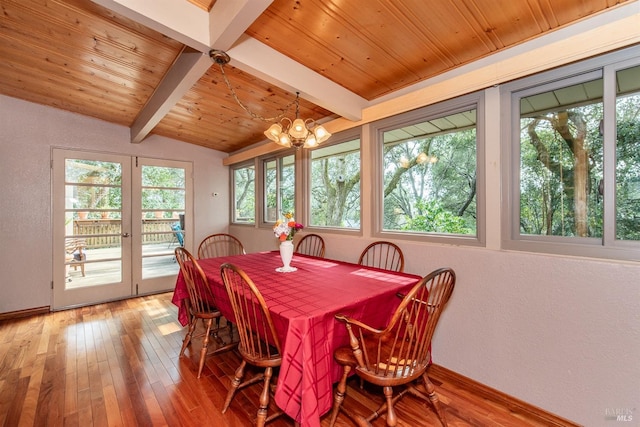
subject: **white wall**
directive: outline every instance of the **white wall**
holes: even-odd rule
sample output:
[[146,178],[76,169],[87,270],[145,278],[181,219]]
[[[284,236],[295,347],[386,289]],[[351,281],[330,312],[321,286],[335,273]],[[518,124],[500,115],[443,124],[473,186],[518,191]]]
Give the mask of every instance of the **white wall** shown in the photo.
[[[0,260],[0,313],[8,312],[51,305],[52,256],[50,159],[52,147],[75,149],[187,161],[193,162],[194,178],[194,241],[198,242],[209,233],[228,230],[228,168],[221,165],[224,153],[152,135],[140,144],[130,144],[128,128],[60,110],[46,107],[0,95]],[[213,192],[220,194],[214,199]]]

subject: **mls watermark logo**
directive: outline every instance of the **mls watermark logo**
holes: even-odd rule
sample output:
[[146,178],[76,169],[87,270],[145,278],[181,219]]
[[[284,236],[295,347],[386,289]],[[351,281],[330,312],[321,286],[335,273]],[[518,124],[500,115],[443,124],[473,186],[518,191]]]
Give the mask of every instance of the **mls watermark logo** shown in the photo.
[[636,408],[630,409],[632,408],[605,408],[605,420],[610,421],[632,422],[634,419],[634,413]]

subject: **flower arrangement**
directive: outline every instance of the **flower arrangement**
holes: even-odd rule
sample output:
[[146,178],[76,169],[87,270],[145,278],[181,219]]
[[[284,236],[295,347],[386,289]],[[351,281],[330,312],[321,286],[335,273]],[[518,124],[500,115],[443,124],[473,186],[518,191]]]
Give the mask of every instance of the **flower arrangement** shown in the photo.
[[293,213],[288,212],[284,214],[284,220],[277,220],[273,229],[276,237],[281,241],[293,240],[295,233],[305,227],[301,224],[296,222],[293,218]]

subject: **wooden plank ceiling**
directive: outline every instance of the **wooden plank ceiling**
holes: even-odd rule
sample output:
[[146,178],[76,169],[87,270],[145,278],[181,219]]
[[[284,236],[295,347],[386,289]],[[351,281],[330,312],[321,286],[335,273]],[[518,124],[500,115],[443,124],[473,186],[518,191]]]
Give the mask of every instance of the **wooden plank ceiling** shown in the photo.
[[[621,0],[533,0],[526,1],[454,0],[252,0],[248,2],[229,0],[172,0],[179,12],[155,10],[152,1],[143,10],[135,2],[104,0],[0,0],[0,93],[9,96],[89,116],[132,128],[132,140],[142,140],[152,133],[230,153],[264,140],[267,123],[251,117],[239,106],[225,84],[219,65],[211,63],[207,52],[212,48],[227,51],[233,61],[223,67],[239,99],[253,112],[264,117],[277,116],[301,91],[300,116],[318,120],[342,116],[353,120],[372,101],[419,82],[562,27],[625,2]],[[291,107],[287,113],[291,117],[296,113]],[[189,19],[186,27],[179,18]]]

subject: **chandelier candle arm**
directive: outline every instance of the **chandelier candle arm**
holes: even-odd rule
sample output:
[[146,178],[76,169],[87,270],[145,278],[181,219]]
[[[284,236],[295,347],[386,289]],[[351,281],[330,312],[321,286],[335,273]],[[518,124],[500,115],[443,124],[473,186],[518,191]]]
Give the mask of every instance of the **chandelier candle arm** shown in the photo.
[[264,133],[267,138],[284,146],[293,147],[297,149],[304,147],[306,148],[313,147],[327,140],[331,135],[322,125],[316,124],[315,120],[311,119],[302,120],[299,116],[299,92],[297,92],[295,101],[296,107],[296,118],[292,121],[288,118],[282,118],[280,123],[274,123]]
[[[299,118],[299,92],[296,92],[296,97],[294,101],[285,107],[282,114],[276,117],[270,118],[265,118],[251,111],[241,102],[227,78],[223,67],[230,62],[230,56],[225,52],[212,49],[209,53],[211,60],[219,66],[225,82],[234,99],[243,110],[252,117],[267,122],[280,120],[280,122],[272,124],[264,133],[268,139],[281,145],[298,149],[302,147],[308,148],[313,147],[327,140],[332,135],[322,125],[316,124],[315,120],[310,118],[305,120]],[[296,107],[296,115],[294,121],[284,116],[286,111],[294,102]]]

